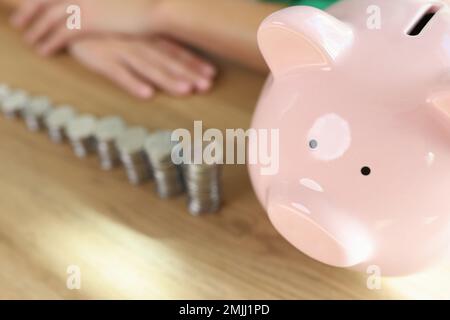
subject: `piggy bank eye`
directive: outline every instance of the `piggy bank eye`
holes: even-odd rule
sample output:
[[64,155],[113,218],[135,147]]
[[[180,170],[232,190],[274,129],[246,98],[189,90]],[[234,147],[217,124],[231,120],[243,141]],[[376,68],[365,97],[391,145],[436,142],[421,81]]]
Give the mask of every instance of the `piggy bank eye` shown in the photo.
[[314,157],[320,160],[327,161],[333,160],[343,156],[350,146],[351,142],[351,135],[350,128],[346,120],[336,114],[326,114],[315,121],[308,134],[308,145]]

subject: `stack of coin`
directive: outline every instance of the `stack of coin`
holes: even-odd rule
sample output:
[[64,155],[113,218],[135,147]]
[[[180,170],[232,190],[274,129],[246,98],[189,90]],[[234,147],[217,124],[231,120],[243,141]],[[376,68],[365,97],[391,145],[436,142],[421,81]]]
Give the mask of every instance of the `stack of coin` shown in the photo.
[[73,120],[76,116],[76,112],[74,110],[71,106],[61,106],[54,109],[47,113],[45,119],[45,124],[48,130],[49,135],[51,140],[56,143],[62,143],[67,136],[66,132],[66,128],[69,122]]
[[36,98],[31,98],[25,107],[22,111],[22,115],[24,119],[29,130],[35,132],[45,128],[45,124],[44,121],[46,114],[52,110],[52,106],[50,100],[46,97],[34,97]]
[[116,142],[118,137],[123,134],[126,129],[126,126],[123,120],[119,117],[114,116],[110,116],[102,119],[98,122],[96,128],[95,132],[95,136],[97,143],[97,152],[99,156],[102,170],[110,170],[117,165],[120,164],[120,155],[118,149],[117,151]]
[[13,119],[21,116],[23,110],[27,104],[29,100],[28,94],[22,90],[17,90],[10,93],[9,96],[4,99],[2,106],[2,111],[7,118]]
[[178,195],[184,191],[184,187],[180,167],[174,164],[172,160],[172,151],[175,145],[175,143],[171,141],[171,131],[158,131],[148,137],[145,143],[145,150],[152,167],[156,185],[156,190],[159,197],[164,198],[172,197]]
[[135,127],[126,130],[117,138],[116,145],[119,151],[122,162],[125,168],[129,180],[131,184],[136,185],[140,184],[151,178],[152,174],[151,167],[144,151],[144,144],[145,140],[148,135],[148,131],[146,129],[139,127]]
[[68,123],[66,131],[68,137],[72,144],[75,153],[77,157],[82,158],[86,157],[90,152],[95,152],[96,148],[95,138],[94,135],[97,121],[95,117],[91,115],[87,114],[75,118]]
[[[188,152],[192,157],[190,162],[183,164],[183,176],[188,195],[188,209],[191,214],[198,215],[205,213],[213,213],[218,211],[222,203],[221,177],[222,167],[222,153],[223,155],[222,145],[212,142],[209,144],[205,144],[197,150],[182,150]],[[204,159],[203,154],[206,147],[215,148],[210,144],[217,144],[215,149],[218,153],[211,159]],[[194,153],[197,153],[202,161],[194,161],[196,158]]]

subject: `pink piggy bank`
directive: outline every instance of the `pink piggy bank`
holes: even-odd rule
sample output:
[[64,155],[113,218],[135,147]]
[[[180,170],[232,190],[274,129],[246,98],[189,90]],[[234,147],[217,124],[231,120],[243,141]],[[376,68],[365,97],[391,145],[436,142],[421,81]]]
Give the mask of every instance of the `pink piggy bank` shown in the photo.
[[[378,266],[383,275],[398,275],[416,272],[432,265],[449,256],[450,234],[450,65],[450,10],[446,1],[408,0],[343,0],[324,12],[314,8],[301,6],[288,8],[271,15],[261,25],[258,35],[260,49],[272,72],[262,93],[251,127],[258,130],[279,130],[278,150],[279,168],[274,174],[263,174],[263,165],[257,162],[249,166],[253,186],[273,225],[290,243],[310,257],[330,265],[365,270],[370,266]],[[257,138],[251,136],[248,150],[257,150]]]

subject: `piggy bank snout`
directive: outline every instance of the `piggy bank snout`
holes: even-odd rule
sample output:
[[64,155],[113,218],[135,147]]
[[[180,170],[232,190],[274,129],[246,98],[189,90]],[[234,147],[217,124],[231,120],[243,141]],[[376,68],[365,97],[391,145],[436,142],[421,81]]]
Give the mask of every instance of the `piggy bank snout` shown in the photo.
[[269,218],[274,226],[282,235],[287,240],[298,249],[310,257],[323,263],[338,267],[351,267],[359,264],[368,261],[372,251],[372,246],[368,236],[352,223],[347,223],[336,217],[328,217],[335,222],[327,225],[322,224],[315,219],[315,213],[311,208],[303,207],[299,204],[295,206],[274,200],[269,202],[268,209]]

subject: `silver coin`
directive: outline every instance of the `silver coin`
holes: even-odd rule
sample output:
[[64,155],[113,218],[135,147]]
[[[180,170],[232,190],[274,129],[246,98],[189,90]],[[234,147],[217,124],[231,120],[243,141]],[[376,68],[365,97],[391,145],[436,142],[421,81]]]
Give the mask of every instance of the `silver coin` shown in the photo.
[[76,112],[72,107],[67,105],[63,105],[54,109],[47,113],[44,119],[45,126],[47,127],[50,138],[53,142],[58,143],[63,142],[65,138],[67,138],[66,128],[69,122],[73,120],[76,116]]
[[101,167],[104,170],[110,170],[119,164],[120,164],[120,155],[116,145],[117,138],[126,131],[126,126],[124,121],[119,117],[114,116],[110,116],[102,119],[97,123],[95,131],[95,136],[97,143],[97,152],[99,156]]
[[126,125],[122,118],[115,116],[110,116],[103,118],[98,121],[95,130],[95,136],[98,141],[109,141],[116,140],[119,136],[123,134],[126,129]]
[[39,97],[35,97],[30,99],[26,105],[22,110],[22,116],[25,120],[27,126],[30,131],[37,131],[45,128],[45,123],[44,121],[46,114],[52,110],[52,105],[50,100],[46,97],[41,96]]
[[134,185],[140,184],[150,179],[152,175],[152,172],[150,164],[144,152],[144,144],[149,132],[145,128],[139,127],[135,127],[125,130],[122,134],[117,137],[116,144],[117,149],[119,152],[121,160],[124,166],[130,183]]
[[74,118],[67,124],[66,132],[68,138],[71,142],[75,153],[78,157],[83,158],[96,150],[96,143],[94,135],[97,121],[95,117],[89,114],[85,114]]
[[143,150],[144,146],[145,140],[149,132],[145,128],[139,127],[134,127],[128,129],[120,135],[117,139],[116,145],[119,150],[121,154],[132,154],[137,153]]
[[6,117],[11,119],[20,117],[23,110],[27,104],[29,100],[29,96],[25,91],[21,90],[16,90],[11,92],[9,96],[5,98],[1,106],[2,107],[2,111]]
[[[216,212],[220,209],[222,202],[222,168],[221,161],[222,149],[220,144],[213,146],[211,144],[216,142],[201,143],[202,148],[182,150],[183,155],[186,151],[191,160],[182,165],[183,171],[183,177],[188,197],[188,209],[191,214],[196,215],[207,213],[212,213]],[[203,154],[206,148],[217,147],[218,152],[211,164],[203,163],[194,163],[194,161],[200,155],[203,161]]]
[[180,169],[181,168],[173,163],[171,155],[175,143],[171,139],[172,132],[168,131],[158,131],[148,136],[146,140],[145,145],[145,151],[153,170],[153,174],[155,179],[156,192],[160,198],[168,198],[176,196],[180,194],[184,191],[184,185]]
[[175,144],[171,139],[171,132],[161,130],[149,135],[145,142],[145,149],[148,156],[153,166],[159,166],[157,165],[162,164],[172,163],[171,158],[172,151]]

